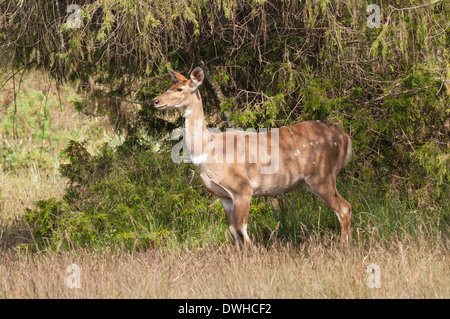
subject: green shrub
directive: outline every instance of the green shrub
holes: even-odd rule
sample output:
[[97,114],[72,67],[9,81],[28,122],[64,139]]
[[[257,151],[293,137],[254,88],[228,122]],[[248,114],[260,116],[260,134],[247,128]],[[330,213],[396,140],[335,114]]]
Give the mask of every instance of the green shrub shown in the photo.
[[61,174],[71,182],[62,201],[52,199],[38,201],[35,209],[27,209],[26,219],[33,230],[33,235],[40,247],[49,243],[48,247],[93,246],[98,248],[105,247],[124,246],[131,249],[139,249],[161,244],[174,245],[203,245],[209,241],[220,241],[225,239],[224,234],[227,227],[222,206],[203,187],[197,173],[192,174],[192,165],[178,165],[173,163],[168,152],[157,153],[143,146],[121,146],[115,150],[105,145],[96,156],[89,154],[85,147],[85,143],[70,141],[68,147],[62,152],[69,162],[60,166]]

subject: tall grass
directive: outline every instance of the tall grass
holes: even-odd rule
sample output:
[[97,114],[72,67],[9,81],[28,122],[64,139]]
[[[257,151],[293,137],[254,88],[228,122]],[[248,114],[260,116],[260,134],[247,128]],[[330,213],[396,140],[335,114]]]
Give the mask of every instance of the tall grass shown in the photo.
[[[57,253],[17,254],[6,253],[0,260],[0,298],[7,298],[450,298],[449,241],[433,237],[410,242],[406,239],[393,243],[389,247],[376,244],[362,248],[357,245],[344,250],[334,243],[325,246],[319,238],[311,234],[311,238],[296,246],[275,243],[267,247],[260,246],[250,251],[242,253],[235,250],[232,245],[216,243],[198,249],[161,247],[140,252],[121,251],[110,253],[79,249]],[[73,264],[78,266],[80,277],[79,290],[67,287],[67,279],[73,272],[67,272],[67,267]],[[379,270],[379,289],[367,284],[372,274],[369,270],[371,265],[377,265]]]

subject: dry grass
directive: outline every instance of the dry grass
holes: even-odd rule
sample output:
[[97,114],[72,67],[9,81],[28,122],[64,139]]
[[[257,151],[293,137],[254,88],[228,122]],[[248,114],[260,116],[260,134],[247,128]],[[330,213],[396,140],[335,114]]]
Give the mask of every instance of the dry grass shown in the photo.
[[17,174],[12,174],[5,173],[0,168],[0,249],[6,247],[13,247],[18,244],[22,243],[26,243],[30,241],[30,233],[22,218],[26,208],[33,207],[33,203],[43,198],[61,198],[64,194],[67,182],[54,173],[48,174],[34,170]]
[[[5,298],[450,298],[450,269],[448,251],[448,242],[436,239],[412,243],[404,242],[392,243],[388,248],[375,245],[370,245],[363,249],[359,246],[345,250],[333,245],[326,247],[315,240],[296,248],[277,245],[270,248],[259,248],[247,253],[238,253],[229,245],[224,245],[195,250],[171,249],[150,250],[142,253],[96,253],[81,251],[41,254],[5,253],[0,260],[0,297]],[[68,288],[66,282],[71,273],[65,271],[71,263],[80,266],[80,289]],[[369,275],[367,268],[371,263],[380,266],[380,288],[369,288],[366,283]]]
[[25,172],[20,174],[10,174],[4,173],[0,168],[0,225],[5,226],[9,226],[19,220],[24,215],[25,208],[32,207],[33,203],[38,200],[43,198],[52,197],[60,198],[64,193],[67,183],[55,174],[46,174],[36,171]]

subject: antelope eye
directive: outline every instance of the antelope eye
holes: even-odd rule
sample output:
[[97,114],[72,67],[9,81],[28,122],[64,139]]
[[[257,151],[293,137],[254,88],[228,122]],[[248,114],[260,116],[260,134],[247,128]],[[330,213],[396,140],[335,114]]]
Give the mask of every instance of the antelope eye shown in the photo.
[[177,88],[178,93],[179,92],[183,91],[183,89],[181,88]]

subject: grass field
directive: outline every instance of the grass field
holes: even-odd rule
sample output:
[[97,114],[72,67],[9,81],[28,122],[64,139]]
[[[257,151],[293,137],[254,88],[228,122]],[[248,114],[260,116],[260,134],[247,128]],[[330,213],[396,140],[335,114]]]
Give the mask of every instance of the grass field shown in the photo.
[[[286,245],[276,245],[266,248],[261,247],[246,253],[239,253],[229,244],[214,245],[196,250],[163,248],[133,254],[124,251],[109,254],[83,251],[73,251],[57,253],[21,254],[5,253],[0,260],[0,297],[5,298],[450,298],[450,271],[448,255],[448,243],[442,242],[442,238],[425,238],[413,243],[406,241],[393,243],[388,247],[373,246],[364,248],[357,246],[344,250],[334,244],[325,245],[314,238],[298,247]],[[79,272],[79,288],[68,288],[67,282],[75,273],[73,268],[67,269],[72,264],[77,265]],[[376,265],[378,273],[369,273]],[[378,287],[376,281],[379,274]]]
[[[190,223],[199,222],[202,236],[193,244],[169,239],[161,244],[141,251],[120,247],[32,250],[27,244],[34,241],[23,219],[25,208],[32,207],[34,202],[43,198],[62,198],[68,183],[58,174],[59,150],[65,146],[68,138],[79,139],[95,138],[95,145],[112,138],[111,132],[100,128],[99,120],[82,116],[71,108],[70,99],[76,99],[75,93],[67,88],[58,96],[52,85],[31,74],[18,101],[18,113],[23,115],[17,126],[20,137],[9,134],[16,131],[10,122],[12,106],[7,94],[3,94],[3,103],[9,105],[0,118],[2,154],[0,177],[0,298],[450,298],[449,221],[449,208],[430,205],[418,206],[394,196],[377,193],[358,184],[348,185],[339,184],[340,191],[354,205],[353,245],[344,249],[339,242],[339,225],[333,213],[304,189],[279,198],[280,212],[253,209],[248,229],[257,247],[243,252],[236,251],[229,235],[223,214],[217,211],[209,217],[200,219],[185,217]],[[72,277],[74,269],[79,269],[79,288],[70,288],[67,283]],[[29,113],[29,103],[41,103],[43,111],[39,114]],[[270,199],[263,200],[257,199],[255,206],[269,203]]]

